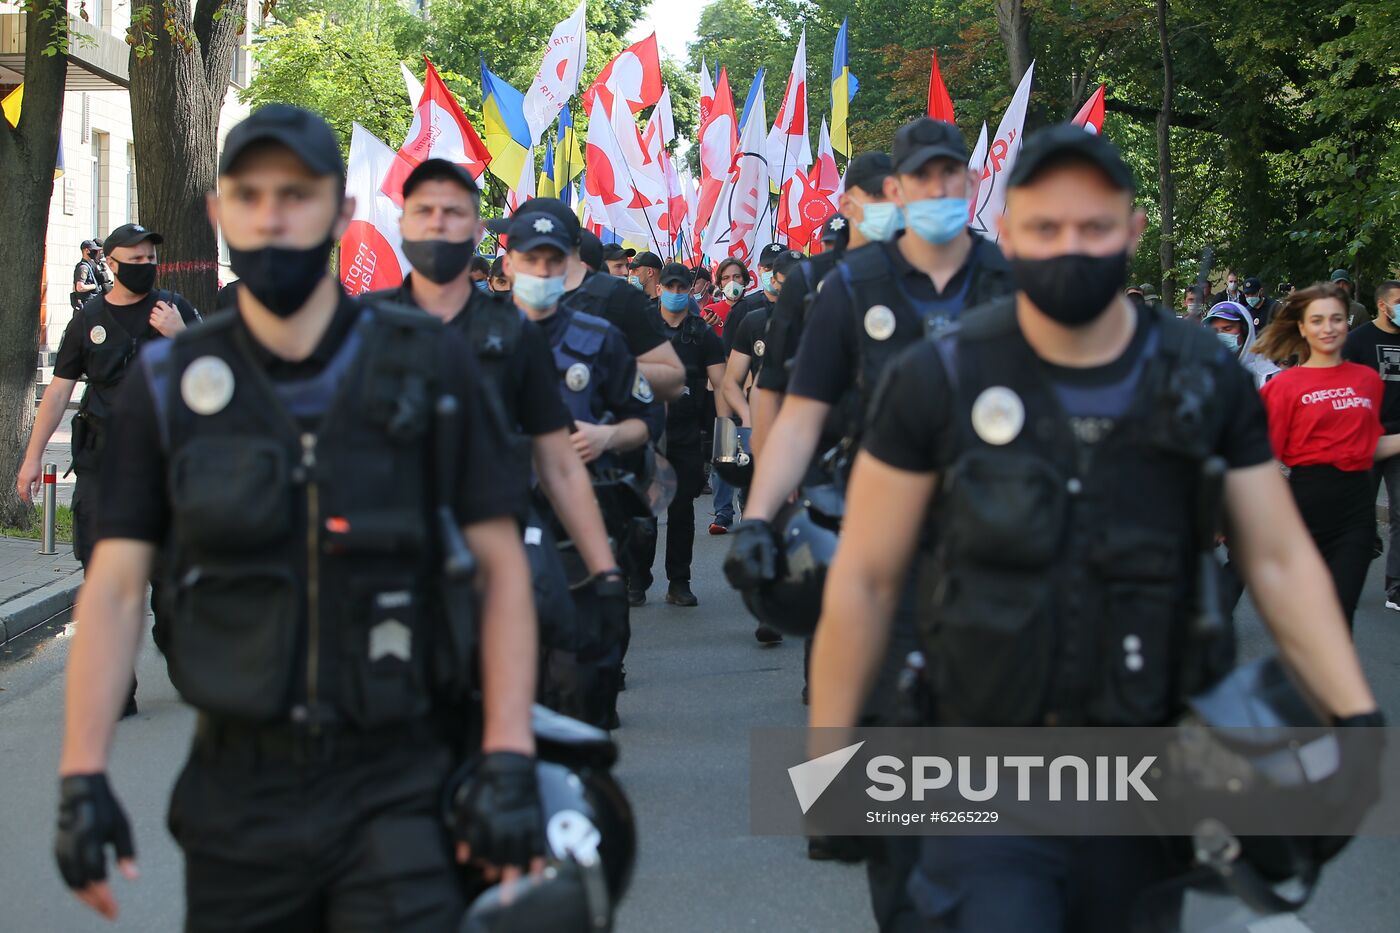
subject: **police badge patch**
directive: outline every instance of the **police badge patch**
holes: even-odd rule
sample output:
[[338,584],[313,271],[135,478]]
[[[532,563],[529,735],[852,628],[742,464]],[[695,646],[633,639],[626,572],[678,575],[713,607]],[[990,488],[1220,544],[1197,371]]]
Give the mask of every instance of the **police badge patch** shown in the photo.
[[107,333],[105,329],[102,325],[95,325],[90,329],[89,336],[92,343],[96,345],[100,345],[104,343],[107,337]]
[[186,369],[181,377],[180,388],[182,399],[192,412],[206,416],[215,414],[223,410],[230,401],[234,392],[235,382],[231,369],[223,359],[215,356],[203,356],[193,361]]
[[766,349],[766,343],[762,340],[756,340],[753,345],[754,353],[755,356],[760,358],[764,356]]
[[632,390],[632,396],[637,400],[645,404],[651,404],[654,400],[654,393],[648,381],[642,373],[638,370]]
[[565,375],[565,384],[570,391],[581,392],[588,386],[590,379],[590,373],[587,365],[581,362],[570,365]]
[[1000,446],[1010,443],[1019,435],[1024,425],[1025,413],[1023,402],[1013,390],[1004,386],[991,386],[980,393],[973,405],[971,412],[971,420],[975,433],[986,443]]
[[869,308],[864,317],[864,328],[868,336],[877,341],[885,341],[893,335],[896,325],[895,317],[891,309],[884,305],[876,305]]

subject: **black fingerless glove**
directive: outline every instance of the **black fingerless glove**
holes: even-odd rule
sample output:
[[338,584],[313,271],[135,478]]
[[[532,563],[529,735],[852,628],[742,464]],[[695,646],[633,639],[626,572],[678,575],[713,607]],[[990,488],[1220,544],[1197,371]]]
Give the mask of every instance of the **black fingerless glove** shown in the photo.
[[774,530],[768,521],[760,519],[746,519],[735,526],[730,533],[731,546],[723,566],[726,577],[733,587],[741,591],[749,590],[774,579],[777,575],[778,543]]
[[453,792],[450,811],[451,828],[455,839],[468,845],[473,859],[479,859],[498,867],[515,866],[528,870],[530,860],[544,854],[544,829],[533,757],[514,752],[494,752],[483,755],[468,777]]
[[54,850],[59,869],[66,884],[74,890],[106,879],[106,847],[112,846],[118,858],[134,858],[135,853],[128,819],[111,790],[104,773],[63,776],[59,782],[59,799],[57,829]]

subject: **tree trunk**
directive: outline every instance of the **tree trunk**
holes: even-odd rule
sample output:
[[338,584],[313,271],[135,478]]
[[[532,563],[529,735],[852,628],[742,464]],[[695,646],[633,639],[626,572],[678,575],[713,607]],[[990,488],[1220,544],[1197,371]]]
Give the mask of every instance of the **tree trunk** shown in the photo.
[[23,6],[27,14],[23,108],[17,128],[0,117],[0,191],[4,191],[5,223],[0,225],[0,255],[6,256],[6,273],[0,277],[0,459],[4,483],[0,490],[0,522],[28,527],[34,512],[20,501],[13,485],[33,424],[44,251],[57,156],[67,62],[64,54],[44,55],[43,51],[55,43],[66,43],[67,25],[65,4],[56,0],[35,0]]
[[1023,0],[996,0],[996,17],[1000,34],[1007,52],[1010,71],[1010,87],[1014,91],[1019,85],[1030,65],[1031,59],[1029,44],[1029,19],[1025,12]]
[[1156,124],[1160,196],[1160,255],[1162,278],[1161,285],[1163,300],[1171,307],[1175,307],[1174,260],[1174,219],[1175,197],[1174,171],[1172,167],[1170,140],[1174,86],[1174,72],[1167,24],[1168,0],[1156,0],[1157,23],[1163,63],[1163,84],[1162,101]]
[[152,25],[144,35],[149,54],[139,56],[135,46],[131,55],[131,107],[141,223],[165,237],[160,250],[159,287],[178,292],[205,313],[213,309],[217,287],[217,238],[207,219],[204,196],[215,188],[218,118],[230,80],[233,57],[243,25],[243,8],[227,0],[201,0],[191,13],[191,0],[133,0],[133,22],[149,7]]

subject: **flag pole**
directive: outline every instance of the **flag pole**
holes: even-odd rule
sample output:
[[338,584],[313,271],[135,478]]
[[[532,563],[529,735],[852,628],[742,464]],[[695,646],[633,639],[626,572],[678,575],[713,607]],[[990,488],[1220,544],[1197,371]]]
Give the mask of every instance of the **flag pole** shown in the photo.
[[783,193],[784,183],[783,177],[786,173],[786,167],[788,163],[790,140],[790,136],[785,133],[784,154],[784,159],[779,178],[778,193],[779,202],[778,210],[773,213],[772,238],[771,242],[776,242],[777,238],[777,218],[785,202]]

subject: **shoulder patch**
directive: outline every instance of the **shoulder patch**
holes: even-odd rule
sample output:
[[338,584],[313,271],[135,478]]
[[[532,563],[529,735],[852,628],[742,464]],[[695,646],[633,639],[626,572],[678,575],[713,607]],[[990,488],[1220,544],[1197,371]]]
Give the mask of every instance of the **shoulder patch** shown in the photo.
[[645,376],[639,370],[636,374],[632,390],[632,396],[638,401],[644,404],[651,404],[655,399],[653,390]]

